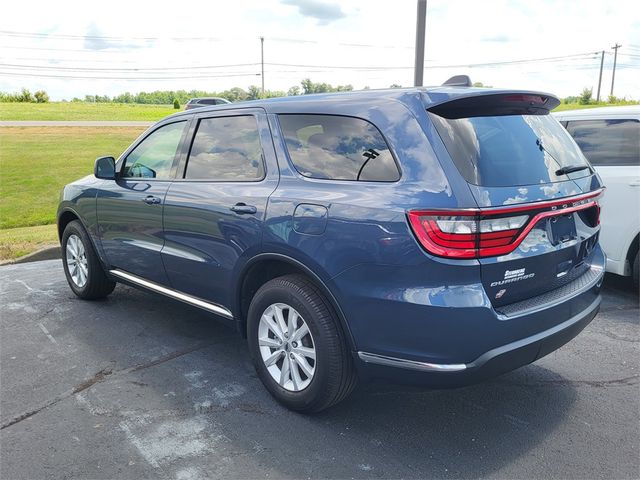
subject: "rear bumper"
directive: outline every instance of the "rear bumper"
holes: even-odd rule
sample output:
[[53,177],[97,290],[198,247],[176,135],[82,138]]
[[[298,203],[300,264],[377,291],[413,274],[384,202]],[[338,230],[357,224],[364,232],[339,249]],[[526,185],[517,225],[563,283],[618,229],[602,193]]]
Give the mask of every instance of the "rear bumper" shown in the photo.
[[404,382],[425,384],[436,387],[453,387],[471,384],[502,374],[533,362],[563,346],[581,332],[593,319],[599,311],[601,299],[599,295],[586,309],[573,317],[549,329],[532,336],[516,341],[488,351],[472,362],[459,364],[436,364],[358,352],[358,358],[361,372],[365,378],[380,378]]
[[[356,345],[353,356],[362,379],[381,379],[403,383],[417,383],[436,387],[459,386],[474,383],[530,363],[562,346],[578,334],[597,314],[601,302],[600,291],[604,275],[605,259],[601,249],[597,248],[591,257],[589,271],[561,287],[524,301],[497,308],[492,306],[481,284],[468,283],[441,287],[416,287],[414,277],[425,276],[418,271],[414,276],[411,266],[385,276],[383,271],[372,272],[370,267],[363,267],[364,273],[352,268],[350,280],[342,284],[346,290],[350,287],[351,302],[356,302],[359,315],[345,310]],[[375,284],[388,277],[392,286],[375,289]],[[412,283],[398,288],[398,280]]]

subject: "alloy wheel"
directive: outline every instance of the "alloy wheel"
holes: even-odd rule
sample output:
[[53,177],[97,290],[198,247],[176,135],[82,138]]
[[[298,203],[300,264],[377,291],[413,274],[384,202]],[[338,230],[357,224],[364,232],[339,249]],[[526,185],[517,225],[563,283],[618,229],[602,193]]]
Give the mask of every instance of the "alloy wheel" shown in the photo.
[[316,351],[313,338],[307,324],[301,315],[292,306],[282,303],[275,303],[266,308],[260,319],[258,330],[258,344],[263,362],[272,377],[280,386],[289,391],[296,392],[303,390],[311,383],[316,369]]
[[88,263],[84,246],[80,238],[77,235],[73,234],[68,237],[66,247],[66,261],[69,274],[72,280],[77,287],[82,288],[87,283],[88,277]]

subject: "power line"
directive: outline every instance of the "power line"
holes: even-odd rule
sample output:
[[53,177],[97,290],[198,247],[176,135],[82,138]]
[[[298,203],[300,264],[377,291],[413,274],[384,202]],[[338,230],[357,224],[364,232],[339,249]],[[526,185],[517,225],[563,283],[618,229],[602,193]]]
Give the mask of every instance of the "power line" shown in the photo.
[[49,33],[27,32],[5,31],[0,31],[0,36],[27,38],[49,38],[75,40],[81,39],[88,40],[123,41],[151,41],[164,40],[189,41],[198,40],[219,41],[224,39],[217,37],[124,37],[112,36],[90,35],[74,35]]
[[[27,70],[61,72],[76,72],[81,73],[85,72],[142,73],[149,73],[169,71],[179,71],[186,72],[194,70],[202,70],[245,67],[257,67],[261,63],[252,63],[217,65],[198,65],[175,67],[106,68],[100,67],[41,65],[5,63],[0,63],[1,68],[13,70]],[[283,67],[315,72],[324,71],[346,70],[375,72],[380,71],[406,70],[414,68],[409,66],[367,66],[323,65],[276,63],[264,63],[273,67]],[[539,62],[552,62],[581,61],[589,59],[581,54],[577,56],[549,57],[545,59],[518,60],[502,62],[492,62],[473,64],[445,65],[430,65],[429,68],[436,69],[443,69],[467,67],[489,67]]]
[[[458,64],[448,65],[429,65],[428,68],[459,68],[472,67],[495,66],[524,63],[562,61],[573,58],[577,60],[581,60],[589,58],[594,58],[595,53],[589,52],[589,53],[570,55],[565,56],[530,59],[503,61],[479,63]],[[341,66],[321,65],[299,64],[277,63],[269,63],[266,65],[277,66],[308,68],[354,69],[357,70],[386,70],[409,69],[413,69],[413,66]]]
[[35,73],[12,72],[0,71],[0,75],[16,76],[21,77],[61,78],[70,79],[101,80],[132,80],[136,81],[141,80],[170,80],[189,79],[212,78],[260,76],[260,73],[245,73],[231,74],[209,75],[196,75],[182,76],[160,77],[127,77],[105,76],[88,76],[66,75],[39,74]]
[[109,68],[87,67],[68,67],[62,66],[40,65],[8,64],[0,63],[0,67],[35,69],[58,70],[96,71],[130,72],[147,71],[185,70],[200,69],[206,69],[229,68],[255,66],[261,65],[258,63],[251,63],[235,64],[219,65],[197,66],[169,67],[129,68]]
[[[145,42],[162,40],[183,41],[230,41],[235,39],[230,37],[228,38],[200,36],[192,37],[140,37],[118,36],[86,35],[75,35],[51,33],[28,32],[6,31],[0,31],[0,36],[26,38],[44,39],[46,38],[76,40],[88,39],[93,40],[118,41],[138,41]],[[399,45],[381,45],[362,43],[338,42],[337,44],[341,46],[359,48],[366,48],[413,49],[413,46]],[[265,37],[267,40],[286,43],[309,44],[326,44],[326,41],[309,40],[296,38],[276,37]]]
[[30,50],[46,51],[67,52],[78,52],[92,54],[92,55],[97,53],[104,54],[122,54],[122,51],[104,50],[76,49],[53,48],[41,47],[28,47],[22,46],[4,45],[0,45],[0,48],[7,49]]

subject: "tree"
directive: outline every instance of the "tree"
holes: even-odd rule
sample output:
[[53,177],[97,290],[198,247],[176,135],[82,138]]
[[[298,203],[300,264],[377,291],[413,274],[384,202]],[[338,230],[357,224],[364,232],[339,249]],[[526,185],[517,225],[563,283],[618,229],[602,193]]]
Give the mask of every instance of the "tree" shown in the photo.
[[246,91],[239,87],[234,87],[229,90],[223,92],[218,96],[225,98],[231,102],[236,102],[246,100],[248,95]]
[[298,86],[291,86],[287,92],[288,97],[289,96],[295,96],[300,95],[300,87]]
[[247,94],[247,100],[255,100],[261,98],[261,89],[255,85],[251,85],[248,89]]
[[301,85],[303,90],[303,94],[308,94],[330,92],[353,91],[353,86],[349,84],[345,85],[339,85],[335,87],[329,84],[325,83],[315,83],[308,78],[301,81]]
[[402,85],[394,83],[392,84],[391,84],[389,88],[402,88]]
[[181,106],[179,101],[176,97],[176,99],[174,99],[173,104],[174,109],[180,109]]
[[592,89],[587,88],[585,87],[580,95],[579,102],[579,103],[583,105],[587,105],[591,103],[592,97]]
[[28,89],[24,88],[22,88],[21,93],[18,98],[18,102],[34,102],[35,100],[31,93]]
[[35,101],[38,103],[46,103],[49,101],[49,97],[47,93],[43,90],[39,90],[34,93]]

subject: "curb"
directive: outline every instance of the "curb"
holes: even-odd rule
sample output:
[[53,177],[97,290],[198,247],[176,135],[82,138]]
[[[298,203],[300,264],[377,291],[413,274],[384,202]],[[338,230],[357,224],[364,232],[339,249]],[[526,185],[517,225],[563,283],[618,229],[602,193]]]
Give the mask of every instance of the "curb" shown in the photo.
[[18,258],[0,261],[0,266],[17,264],[33,262],[45,260],[57,259],[61,258],[61,250],[59,245],[44,247],[36,251],[23,256]]

